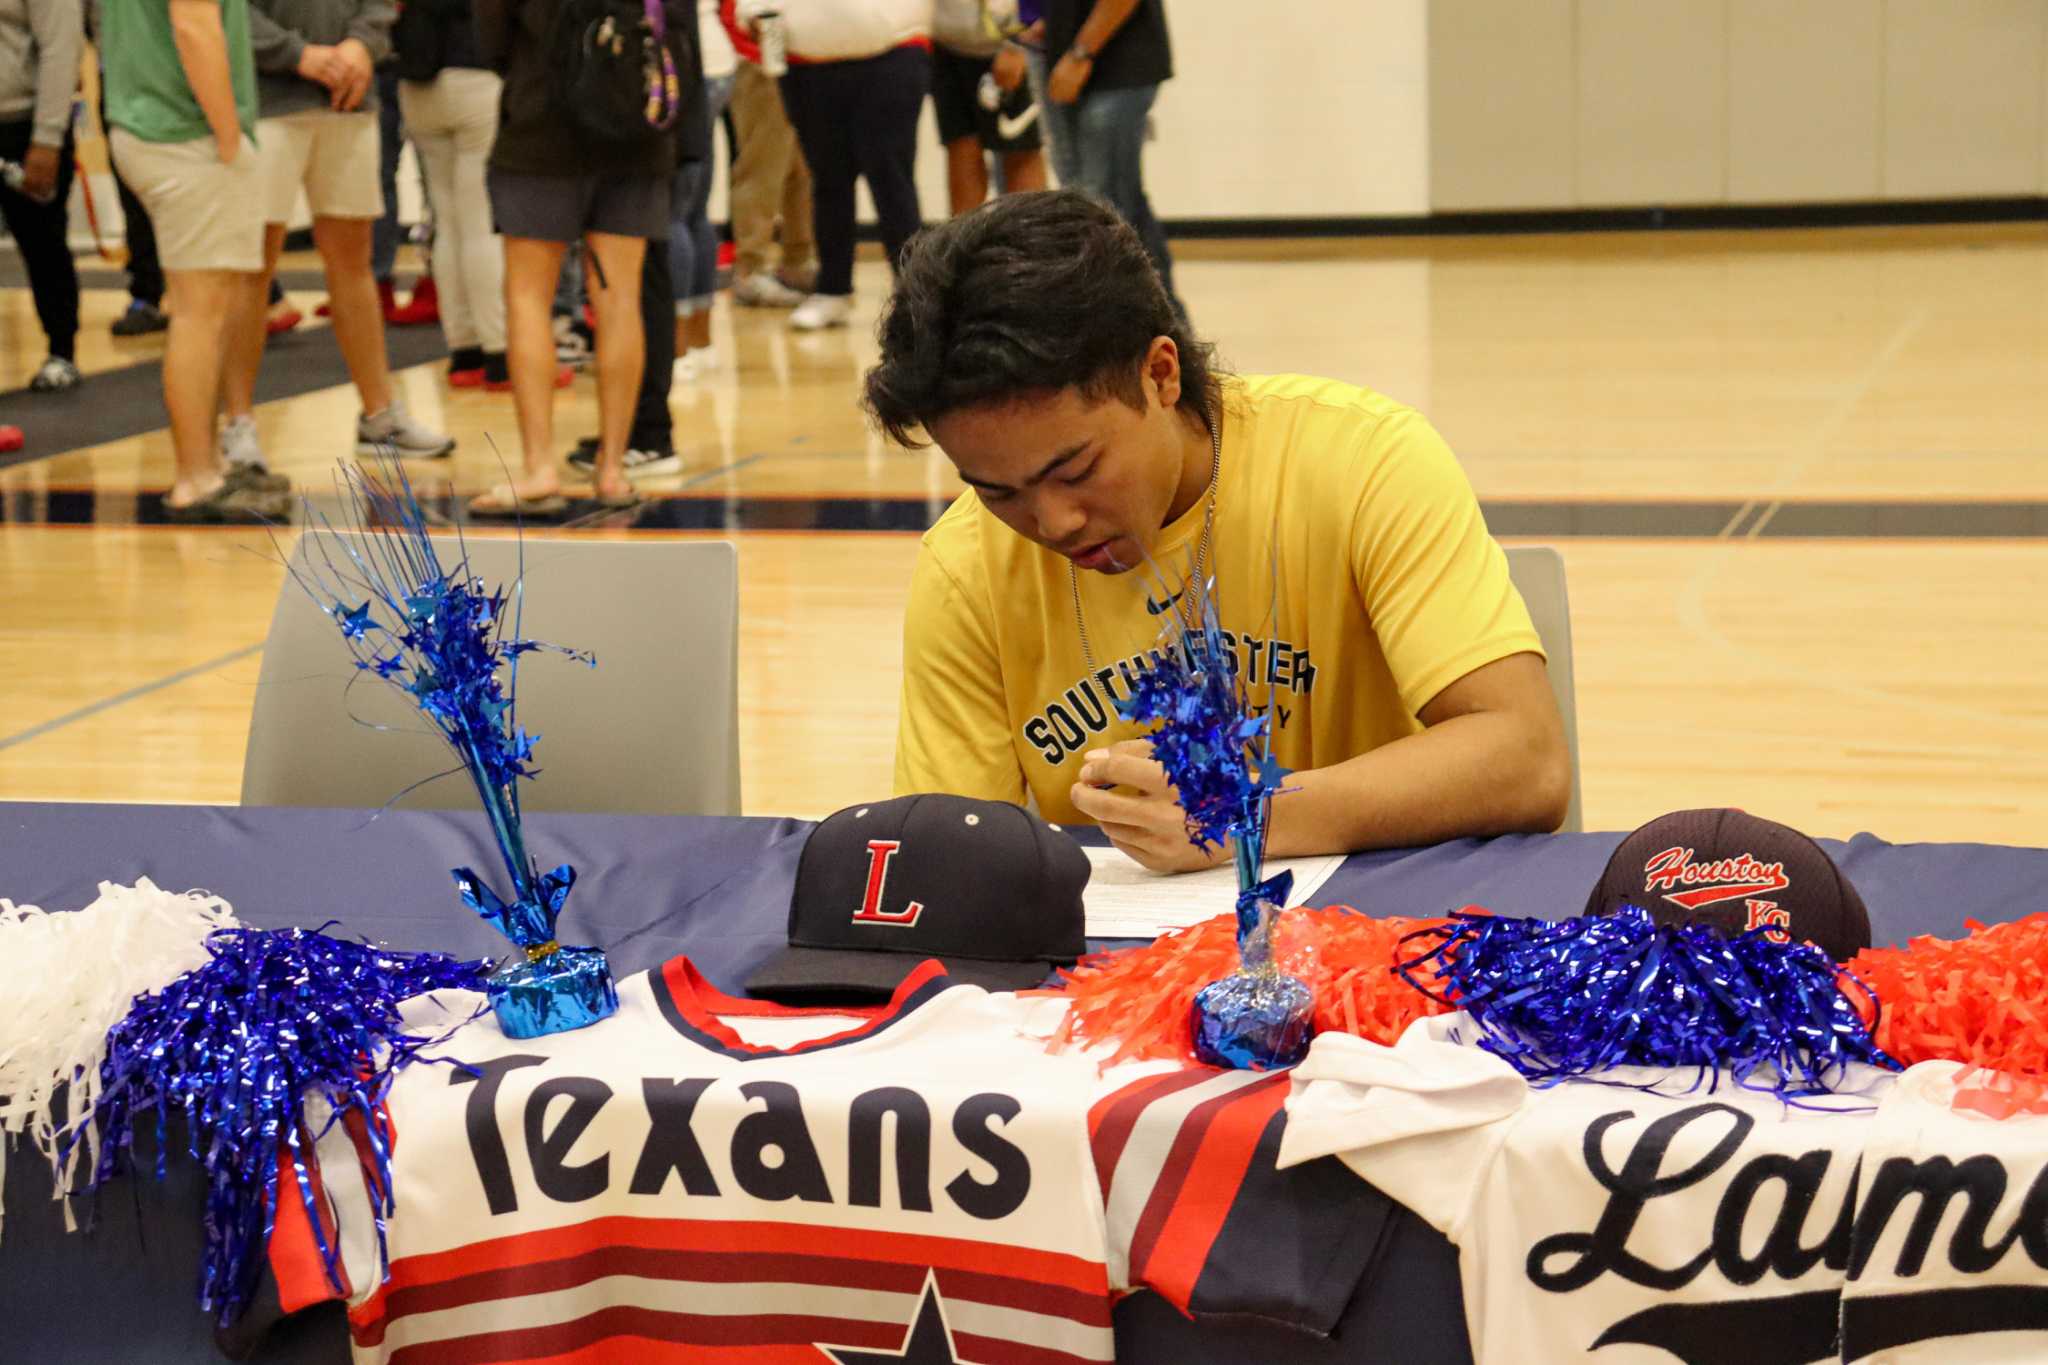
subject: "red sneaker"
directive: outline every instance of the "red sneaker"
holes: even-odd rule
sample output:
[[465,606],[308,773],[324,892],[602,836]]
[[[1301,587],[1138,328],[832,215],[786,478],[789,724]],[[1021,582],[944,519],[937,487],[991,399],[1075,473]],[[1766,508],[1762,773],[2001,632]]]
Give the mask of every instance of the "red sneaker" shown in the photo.
[[303,314],[293,306],[288,298],[269,310],[266,316],[265,327],[267,336],[275,336],[293,330],[303,322]]
[[432,276],[428,274],[418,281],[408,302],[402,306],[394,308],[387,305],[386,318],[396,326],[435,325],[440,321],[437,287]]
[[488,388],[485,377],[485,370],[480,366],[472,369],[452,370],[447,374],[447,383],[454,388]]
[[21,427],[10,425],[0,425],[0,453],[14,452],[23,448],[25,444],[25,435]]
[[736,245],[730,240],[721,242],[718,248],[716,259],[717,267],[721,269],[732,269],[736,263]]

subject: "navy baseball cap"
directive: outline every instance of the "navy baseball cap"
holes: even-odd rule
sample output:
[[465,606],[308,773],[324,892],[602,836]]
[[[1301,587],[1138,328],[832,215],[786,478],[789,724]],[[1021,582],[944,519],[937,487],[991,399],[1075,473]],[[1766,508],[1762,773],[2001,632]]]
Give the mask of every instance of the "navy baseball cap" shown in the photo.
[[1084,850],[1062,832],[1016,804],[944,794],[918,794],[852,807],[834,813],[812,830],[800,857],[790,908],[787,948],[747,981],[749,993],[777,998],[887,997],[919,961],[937,957],[955,980],[996,990],[1028,989],[1042,984],[1056,965],[1070,964],[1086,950],[1082,893],[1092,869]]
[[1793,828],[1731,808],[1676,811],[1652,820],[1624,838],[1611,857],[1585,908],[1588,915],[1610,914],[1624,904],[1637,906],[1665,924],[1705,923],[1730,936],[1758,928],[1775,940],[1813,942],[1837,961],[1845,961],[1872,943],[1868,911],[1855,887],[1817,843]]

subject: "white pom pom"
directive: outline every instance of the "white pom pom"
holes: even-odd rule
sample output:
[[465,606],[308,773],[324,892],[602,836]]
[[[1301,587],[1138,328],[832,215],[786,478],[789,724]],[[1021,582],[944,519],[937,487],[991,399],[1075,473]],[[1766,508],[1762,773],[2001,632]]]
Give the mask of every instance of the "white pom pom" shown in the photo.
[[[88,1173],[97,1157],[96,1138],[86,1121],[97,1098],[107,1032],[128,1013],[135,996],[158,989],[209,960],[203,941],[214,930],[239,926],[226,900],[201,892],[169,894],[143,878],[132,888],[101,882],[99,899],[82,911],[51,913],[0,898],[0,963],[6,964],[6,989],[0,1005],[0,1179],[4,1180],[6,1148],[20,1134],[49,1159],[59,1197],[82,1166]],[[61,1125],[50,1112],[53,1095],[69,1084]],[[82,1140],[60,1161],[60,1145],[75,1134]],[[76,1228],[71,1210],[66,1204],[66,1226]]]

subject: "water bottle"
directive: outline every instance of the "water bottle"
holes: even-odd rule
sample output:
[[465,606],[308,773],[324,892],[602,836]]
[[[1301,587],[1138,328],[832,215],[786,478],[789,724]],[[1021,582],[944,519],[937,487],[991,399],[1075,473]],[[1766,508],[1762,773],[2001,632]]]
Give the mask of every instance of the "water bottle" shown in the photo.
[[787,73],[787,42],[785,20],[780,10],[757,11],[756,17],[761,55],[760,65],[763,73],[773,78],[779,78]]
[[26,171],[23,165],[12,160],[0,159],[0,179],[9,188],[37,203],[45,204],[54,202],[54,189],[47,195],[31,194],[24,187],[26,180]]

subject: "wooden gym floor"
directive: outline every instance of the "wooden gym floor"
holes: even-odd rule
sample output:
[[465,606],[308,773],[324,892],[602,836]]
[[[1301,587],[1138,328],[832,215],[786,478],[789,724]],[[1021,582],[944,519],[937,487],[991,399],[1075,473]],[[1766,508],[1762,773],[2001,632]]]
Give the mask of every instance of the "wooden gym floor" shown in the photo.
[[[1502,539],[1557,544],[1570,572],[1587,828],[1622,829],[1684,805],[1735,804],[1824,835],[2043,844],[2048,776],[2048,235],[2039,226],[1180,244],[1181,286],[1197,321],[1239,371],[1304,370],[1364,382],[1422,408],[1458,450]],[[171,462],[158,401],[131,401],[162,340],[115,341],[105,327],[125,301],[117,273],[90,268],[79,357],[89,381],[73,399],[5,401],[30,443],[0,482],[0,799],[234,802],[262,638],[283,573],[261,532],[154,525]],[[888,791],[902,599],[920,528],[959,488],[941,455],[889,450],[867,431],[853,400],[887,279],[878,260],[863,261],[855,327],[808,337],[786,331],[783,314],[718,306],[719,369],[671,395],[685,472],[644,484],[654,503],[561,534],[731,537],[740,551],[743,792],[748,812],[814,815]],[[451,462],[413,471],[427,497],[457,499],[498,477],[488,437],[515,451],[510,398],[447,390],[436,363],[402,373],[411,408],[462,440]],[[314,386],[258,411],[273,464],[317,488],[352,446],[353,392]],[[0,289],[0,389],[22,386],[44,353],[26,288]],[[331,341],[311,323],[277,349],[301,375],[334,368]],[[591,379],[559,397],[558,445],[595,428]],[[320,298],[316,277],[298,274],[303,310]],[[66,430],[116,434],[82,449]]]

